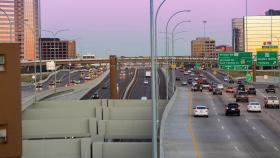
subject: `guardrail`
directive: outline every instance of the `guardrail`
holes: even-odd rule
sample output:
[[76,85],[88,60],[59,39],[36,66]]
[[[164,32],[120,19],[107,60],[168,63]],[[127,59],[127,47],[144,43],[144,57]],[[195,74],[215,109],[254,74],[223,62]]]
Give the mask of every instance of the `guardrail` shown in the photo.
[[174,94],[170,100],[169,101],[166,107],[162,116],[160,127],[160,151],[159,149],[160,153],[160,158],[164,158],[165,157],[164,153],[163,138],[164,138],[165,124],[167,117],[170,111],[174,104],[174,102],[176,99],[178,94],[178,90],[176,90]]
[[136,67],[135,70],[133,78],[130,83],[127,87],[123,96],[122,99],[126,99],[127,95],[130,90],[130,89],[134,83],[136,79],[137,74],[136,76],[136,74],[138,70]]

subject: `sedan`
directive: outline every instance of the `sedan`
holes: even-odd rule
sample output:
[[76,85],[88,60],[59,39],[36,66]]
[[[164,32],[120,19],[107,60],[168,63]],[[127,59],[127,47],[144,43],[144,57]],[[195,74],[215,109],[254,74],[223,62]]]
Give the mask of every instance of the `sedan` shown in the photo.
[[194,112],[194,117],[198,117],[199,116],[204,117],[202,116],[207,117],[208,117],[208,107],[201,105],[197,105],[199,106],[196,106],[193,108]]
[[187,81],[182,81],[181,84],[183,86],[187,85]]
[[149,84],[149,81],[148,80],[144,80],[144,84]]
[[250,112],[261,112],[261,106],[259,102],[249,102],[249,104],[247,106],[247,111]]
[[227,87],[226,92],[227,93],[234,93],[235,92],[233,87]]

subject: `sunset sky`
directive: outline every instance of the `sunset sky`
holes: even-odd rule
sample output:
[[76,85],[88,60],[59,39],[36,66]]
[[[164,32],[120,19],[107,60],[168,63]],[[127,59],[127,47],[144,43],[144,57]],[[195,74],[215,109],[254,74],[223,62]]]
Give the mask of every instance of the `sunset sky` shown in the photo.
[[[149,55],[149,0],[80,0],[76,1],[72,0],[46,0],[42,2],[42,29],[55,31],[61,29],[70,29],[70,31],[59,34],[60,38],[77,39],[78,52],[85,54],[94,53],[99,57],[103,57],[112,54],[130,56]],[[185,39],[176,41],[176,55],[190,55],[190,41],[195,38],[203,35],[203,26],[202,21],[207,19],[206,32],[207,35],[216,40],[217,44],[231,44],[231,19],[237,17],[241,17],[245,15],[245,0],[167,0],[166,4],[162,9],[159,16],[158,31],[163,32],[168,18],[175,12],[181,10],[190,9],[191,13],[182,14],[175,18],[172,22],[171,28],[177,23],[184,20],[191,20],[193,23],[188,23],[178,28],[178,31],[187,31],[189,32],[178,35],[178,39],[182,37]],[[248,15],[264,15],[268,9],[280,9],[280,0],[248,0]],[[159,34],[159,54],[164,55],[164,45],[163,34]],[[157,6],[161,1],[154,0]],[[50,36],[49,34],[43,33],[44,36]]]

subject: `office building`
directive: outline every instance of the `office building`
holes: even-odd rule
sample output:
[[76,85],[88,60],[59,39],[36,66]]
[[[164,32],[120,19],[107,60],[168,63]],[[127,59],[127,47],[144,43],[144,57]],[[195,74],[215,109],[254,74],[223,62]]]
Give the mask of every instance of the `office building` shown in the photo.
[[236,52],[244,52],[245,48],[244,50],[244,25],[243,18],[234,18],[232,21],[232,42],[233,50]]
[[215,40],[211,39],[208,37],[200,37],[193,40],[192,39],[191,45],[192,53],[192,57],[203,58],[216,58],[217,56],[215,49]]
[[42,56],[42,60],[46,60],[63,59],[72,59],[76,58],[76,42],[72,40],[61,40],[58,38],[41,38],[41,46]]
[[[0,0],[0,5],[2,10],[0,14],[0,42],[2,43],[11,42],[9,41],[20,43],[20,56],[21,60],[34,60],[34,51],[38,52],[38,4],[38,0]],[[9,18],[11,23],[11,31],[10,27]],[[37,52],[36,54],[37,58],[39,57]],[[35,40],[33,39],[35,35]]]
[[269,10],[264,14],[267,16],[279,16],[280,14],[280,10],[275,10],[271,9]]
[[15,43],[0,43],[0,88],[0,94],[1,98],[0,111],[0,158],[21,158],[22,150],[22,135],[21,124],[22,120],[21,113],[21,93],[20,68],[19,70],[20,64],[20,59],[18,53],[20,49],[19,44]]

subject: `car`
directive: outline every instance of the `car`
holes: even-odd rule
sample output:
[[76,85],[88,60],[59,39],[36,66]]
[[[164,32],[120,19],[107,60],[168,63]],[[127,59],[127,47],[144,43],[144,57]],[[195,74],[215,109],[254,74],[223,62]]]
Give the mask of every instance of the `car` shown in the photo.
[[197,77],[195,77],[194,80],[197,81],[200,79]]
[[188,75],[190,74],[186,71],[185,70],[184,75]]
[[238,91],[238,93],[236,95],[236,102],[244,101],[245,102],[249,102],[249,98],[247,92],[245,91]]
[[210,84],[207,82],[206,82],[202,83],[203,90],[204,89],[209,89],[210,88]]
[[182,85],[184,86],[187,85],[187,81],[182,81],[181,84]]
[[266,93],[267,93],[271,92],[276,93],[275,86],[273,85],[267,85],[269,86],[265,89]]
[[195,74],[193,73],[191,73],[190,76],[195,76]]
[[218,88],[222,90],[224,89],[224,88],[223,84],[217,84],[217,88]]
[[104,83],[106,84],[103,84],[102,89],[107,89],[108,88],[108,84]]
[[192,86],[191,89],[192,91],[196,92],[197,91],[201,91],[202,93],[202,86],[200,84],[196,84]]
[[235,92],[234,88],[230,86],[231,87],[227,87],[225,91],[227,92],[225,93],[234,93]]
[[208,111],[209,111],[207,106],[199,105],[197,107],[196,105],[193,109],[194,115],[194,117],[208,117]]
[[142,95],[141,100],[147,100],[149,99],[145,96],[143,96]]
[[149,81],[148,80],[144,80],[144,84],[149,84]]
[[186,71],[189,73],[191,73],[191,70]]
[[276,96],[267,96],[269,97],[265,97],[264,100],[264,104],[265,108],[278,108],[278,110],[280,106],[279,105],[279,98]]
[[229,80],[229,78],[228,77],[224,77],[224,82],[228,82]]
[[99,92],[95,92],[92,96],[91,99],[99,99],[100,97],[98,93]]
[[256,95],[256,88],[252,87],[249,87],[247,90],[248,95]]
[[222,90],[219,88],[214,88],[212,91],[212,95],[222,95]]
[[192,81],[192,84],[193,86],[198,84],[196,81]]
[[43,86],[43,84],[39,82],[38,84],[37,82],[36,89],[37,90],[42,90]]
[[259,102],[253,101],[251,103],[250,101],[248,105],[247,106],[247,111],[250,112],[261,112],[261,106]]
[[187,84],[192,84],[192,79],[190,77],[187,82],[189,83]]
[[231,115],[235,115],[240,116],[240,107],[238,103],[230,103],[226,105],[225,106],[225,114],[226,116]]
[[238,84],[242,84],[242,80],[238,80],[237,83]]
[[235,83],[233,79],[230,79],[229,82],[230,84],[234,84]]
[[241,84],[239,84],[237,88],[237,91],[245,91],[246,89],[245,85]]
[[176,77],[176,81],[180,81],[182,79],[180,77]]
[[52,80],[49,84],[49,86],[55,86],[56,83],[53,81]]
[[87,80],[91,80],[91,76],[85,76],[85,78],[83,79]]

